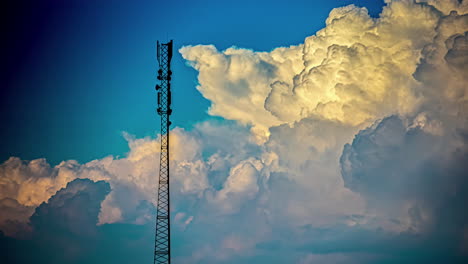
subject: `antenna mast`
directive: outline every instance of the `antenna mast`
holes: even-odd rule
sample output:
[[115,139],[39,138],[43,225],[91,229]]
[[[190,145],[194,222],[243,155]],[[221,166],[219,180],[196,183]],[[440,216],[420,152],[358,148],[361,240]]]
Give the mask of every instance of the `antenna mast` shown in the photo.
[[157,42],[157,56],[159,67],[157,79],[161,82],[156,85],[158,107],[157,112],[161,117],[161,141],[160,158],[159,177],[157,205],[156,228],[154,258],[154,264],[170,264],[171,260],[170,255],[170,202],[169,173],[169,136],[170,116],[172,112],[171,105],[171,97],[170,82],[172,73],[170,69],[170,65],[172,54],[173,40],[165,44]]

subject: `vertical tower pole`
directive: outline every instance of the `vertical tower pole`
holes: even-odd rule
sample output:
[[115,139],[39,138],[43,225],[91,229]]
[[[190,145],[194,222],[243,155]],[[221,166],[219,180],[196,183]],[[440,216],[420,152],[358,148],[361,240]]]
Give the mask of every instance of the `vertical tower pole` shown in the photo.
[[157,202],[156,228],[154,258],[154,264],[169,264],[171,260],[170,247],[170,195],[169,180],[170,176],[169,155],[169,136],[170,116],[172,112],[171,105],[171,94],[170,83],[172,73],[170,69],[170,64],[172,56],[172,50],[173,41],[164,44],[157,42],[157,56],[159,67],[157,79],[161,82],[156,85],[158,105],[157,112],[161,117],[161,142],[160,157],[159,178]]

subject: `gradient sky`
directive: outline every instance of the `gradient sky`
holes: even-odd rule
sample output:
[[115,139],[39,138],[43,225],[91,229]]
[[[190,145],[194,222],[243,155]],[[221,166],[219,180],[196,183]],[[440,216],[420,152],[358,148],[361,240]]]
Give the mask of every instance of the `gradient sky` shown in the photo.
[[156,191],[159,153],[159,117],[156,113],[156,42],[174,40],[171,131],[171,226],[173,263],[292,263],[303,264],[468,263],[468,78],[468,4],[466,0],[439,0],[219,1],[122,1],[47,0],[10,2],[2,10],[4,20],[2,86],[0,101],[2,120],[0,152],[0,263],[151,263],[153,258]]
[[[241,1],[231,2],[206,0],[202,1],[140,1],[136,4],[128,1],[68,1],[17,1],[8,3],[4,55],[6,59],[1,98],[3,125],[1,137],[0,160],[5,161],[12,155],[28,159],[44,157],[54,165],[69,158],[83,162],[109,155],[120,155],[128,151],[126,142],[122,136],[123,130],[139,137],[154,134],[158,129],[159,122],[155,110],[155,93],[153,89],[158,65],[155,58],[155,41],[174,40],[175,50],[186,44],[215,44],[220,50],[234,45],[260,51],[268,51],[276,47],[294,45],[324,26],[325,19],[332,8],[352,3],[367,7],[372,15],[376,16],[381,10],[383,2],[379,0],[365,1],[290,1],[287,5],[282,1]],[[179,54],[175,53],[173,60],[174,114],[172,118],[175,126],[189,128],[195,123],[209,117],[206,113],[209,104],[196,89],[196,72],[187,66]]]

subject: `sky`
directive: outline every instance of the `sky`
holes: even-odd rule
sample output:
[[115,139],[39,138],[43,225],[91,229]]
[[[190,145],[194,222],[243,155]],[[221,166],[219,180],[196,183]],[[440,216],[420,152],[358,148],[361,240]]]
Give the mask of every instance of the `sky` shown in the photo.
[[[332,8],[353,2],[340,0],[319,2],[301,1],[286,5],[280,2],[264,1],[238,1],[236,5],[215,1],[143,1],[137,4],[126,1],[103,1],[84,3],[80,1],[47,1],[39,3],[34,1],[9,3],[4,53],[8,65],[4,71],[6,82],[2,87],[2,111],[6,129],[2,129],[2,146],[0,152],[0,160],[5,161],[11,156],[17,156],[27,159],[45,158],[54,165],[63,160],[74,159],[85,162],[111,154],[120,155],[129,150],[121,132],[127,132],[140,137],[152,135],[158,130],[158,117],[155,113],[155,88],[157,67],[155,41],[174,40],[175,49],[192,44],[214,44],[221,49],[236,46],[263,51],[269,51],[276,47],[298,44],[306,37],[324,26],[324,20]],[[187,128],[210,117],[206,112],[210,104],[195,88],[197,81],[195,71],[187,66],[180,55],[175,55],[172,62],[174,73],[174,102],[176,110],[173,116],[174,125]],[[383,1],[358,1],[357,4],[366,5],[375,16],[380,12]]]
[[468,2],[459,0],[273,1],[48,1],[9,2],[3,12],[4,28],[1,104],[2,121],[0,155],[0,258],[2,263],[145,263],[152,261],[159,146],[159,117],[156,113],[156,41],[174,40],[173,73],[173,109],[171,135],[172,252],[174,263],[465,263],[468,259],[468,214],[464,208],[468,198],[468,87],[466,74],[468,66]]

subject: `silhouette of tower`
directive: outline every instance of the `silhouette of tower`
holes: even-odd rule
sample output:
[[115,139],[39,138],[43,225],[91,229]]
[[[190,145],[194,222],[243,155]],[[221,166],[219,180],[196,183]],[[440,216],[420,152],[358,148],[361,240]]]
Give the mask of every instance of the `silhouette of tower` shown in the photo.
[[169,180],[170,176],[169,155],[169,136],[170,116],[172,112],[171,105],[171,95],[170,84],[171,76],[170,63],[172,56],[172,49],[173,44],[172,40],[165,44],[157,42],[157,56],[159,67],[157,79],[161,82],[156,85],[158,106],[157,112],[161,117],[161,140],[160,159],[159,176],[156,223],[155,246],[154,255],[154,264],[170,264],[170,195]]

